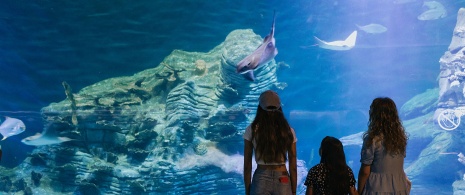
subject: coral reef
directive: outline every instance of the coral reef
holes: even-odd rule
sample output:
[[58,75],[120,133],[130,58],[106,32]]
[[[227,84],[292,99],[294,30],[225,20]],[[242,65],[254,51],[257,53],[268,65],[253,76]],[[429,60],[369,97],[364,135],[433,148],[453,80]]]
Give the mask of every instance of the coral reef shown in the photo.
[[34,172],[33,170],[31,173],[31,180],[34,186],[38,187],[39,185],[40,187],[40,181],[42,177],[42,174]]
[[206,63],[204,60],[197,60],[195,63],[195,74],[199,76],[201,76],[205,75],[208,71]]
[[[57,145],[42,146],[35,149],[25,162],[15,169],[23,171],[16,175],[18,179],[27,178],[26,182],[42,188],[49,188],[54,192],[82,194],[116,194],[169,193],[173,194],[214,193],[241,194],[243,186],[241,171],[236,167],[241,161],[236,155],[242,151],[242,132],[255,114],[259,93],[278,85],[276,73],[277,66],[274,60],[256,70],[256,82],[250,82],[235,72],[235,64],[258,46],[263,39],[249,30],[237,30],[230,33],[224,42],[207,53],[191,52],[175,50],[154,68],[148,69],[130,76],[108,79],[86,87],[74,94],[67,83],[63,82],[67,99],[43,108],[42,113],[47,129],[75,140]],[[8,177],[0,190],[5,191],[11,181],[15,177]],[[193,166],[186,166],[185,158],[193,160],[186,163],[210,162]]]

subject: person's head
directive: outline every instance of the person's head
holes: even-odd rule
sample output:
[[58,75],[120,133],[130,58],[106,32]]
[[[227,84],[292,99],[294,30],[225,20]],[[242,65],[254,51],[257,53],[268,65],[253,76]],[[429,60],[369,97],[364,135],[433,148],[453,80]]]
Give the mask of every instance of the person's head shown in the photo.
[[259,96],[259,103],[254,121],[258,124],[262,123],[266,123],[271,120],[274,119],[279,119],[284,118],[284,116],[282,112],[281,103],[280,99],[277,93],[271,90],[268,90],[264,92]]
[[277,93],[271,90],[267,90],[260,95],[259,99],[259,103],[254,121],[252,123],[252,137],[256,142],[256,149],[261,154],[258,158],[262,158],[266,162],[274,161],[283,157],[286,159],[286,153],[289,145],[293,143],[293,136],[291,132],[290,127],[282,111],[281,102]]
[[331,165],[338,164],[342,165],[346,165],[346,160],[343,148],[342,142],[338,139],[334,137],[328,136],[327,136],[321,141],[320,150],[319,148],[321,158],[320,163],[326,163]]
[[369,117],[368,130],[363,137],[368,137],[367,143],[369,147],[372,143],[374,137],[379,136],[384,142],[384,146],[387,152],[391,154],[405,154],[406,147],[407,141],[407,136],[401,121],[399,117],[396,105],[393,100],[387,97],[380,97],[374,99],[370,107],[369,113]]
[[321,159],[320,161],[328,171],[328,173],[326,176],[326,186],[323,187],[332,194],[348,194],[350,186],[349,181],[349,170],[347,165],[342,143],[336,137],[327,136],[321,141],[320,152]]
[[370,123],[394,122],[399,121],[400,121],[396,105],[393,100],[387,97],[378,97],[380,98],[375,98],[370,106],[369,115],[370,119]]
[[279,97],[277,93],[271,90],[267,90],[260,95],[259,100],[259,105],[263,110],[268,111],[273,111],[281,108],[281,102]]

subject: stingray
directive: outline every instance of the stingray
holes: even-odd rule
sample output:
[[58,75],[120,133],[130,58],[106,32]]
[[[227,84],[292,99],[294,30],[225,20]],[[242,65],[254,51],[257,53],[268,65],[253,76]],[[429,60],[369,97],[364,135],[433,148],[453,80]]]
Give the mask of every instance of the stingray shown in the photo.
[[329,42],[323,41],[316,37],[315,38],[318,43],[318,45],[320,48],[332,50],[339,50],[337,51],[345,50],[349,50],[353,48],[355,46],[357,34],[357,31],[353,31],[345,40],[341,40]]
[[364,132],[360,132],[358,133],[346,136],[340,138],[341,143],[342,141],[343,146],[347,146],[354,145],[362,146],[363,142],[363,136]]
[[52,130],[49,131],[50,128],[48,126],[46,127],[45,127],[42,133],[38,133],[32,136],[27,137],[21,140],[21,142],[27,145],[37,146],[48,145],[57,144],[68,141],[69,141],[73,140],[67,137],[60,137]]
[[271,31],[264,39],[263,43],[252,53],[240,61],[236,66],[236,72],[241,74],[245,74],[245,78],[254,82],[255,78],[253,72],[256,68],[262,65],[266,64],[272,60],[278,53],[275,43],[274,33],[275,27],[275,13],[274,13]]

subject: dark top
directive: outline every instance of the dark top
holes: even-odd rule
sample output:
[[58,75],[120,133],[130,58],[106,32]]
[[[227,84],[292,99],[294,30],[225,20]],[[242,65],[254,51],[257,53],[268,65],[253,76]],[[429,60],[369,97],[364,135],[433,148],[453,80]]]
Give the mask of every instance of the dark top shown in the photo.
[[[330,192],[326,192],[324,187],[325,185],[325,180],[326,174],[330,171],[325,168],[324,164],[320,163],[311,168],[307,176],[304,184],[308,187],[312,187],[313,189],[313,193],[317,195],[328,195],[329,193]],[[355,183],[356,183],[352,169],[350,167],[346,167],[348,168],[350,181],[349,182],[350,186],[354,186],[355,188]]]

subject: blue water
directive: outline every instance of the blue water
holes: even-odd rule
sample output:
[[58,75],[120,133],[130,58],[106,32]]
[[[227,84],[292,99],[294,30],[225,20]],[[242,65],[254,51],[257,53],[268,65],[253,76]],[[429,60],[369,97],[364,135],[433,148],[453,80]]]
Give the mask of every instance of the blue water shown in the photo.
[[[3,158],[0,166],[13,167],[21,163],[32,148],[18,143],[21,139],[41,131],[43,127],[39,111],[43,107],[66,98],[61,82],[66,81],[76,92],[84,87],[108,78],[131,75],[143,70],[157,66],[174,49],[189,51],[206,52],[221,43],[230,32],[236,29],[250,29],[263,36],[269,32],[274,9],[276,13],[276,42],[279,53],[274,60],[284,62],[291,67],[278,72],[278,81],[287,83],[288,87],[280,92],[287,118],[298,134],[298,156],[311,166],[319,161],[318,156],[310,158],[311,150],[317,150],[321,139],[327,135],[339,137],[366,130],[367,112],[372,99],[379,96],[389,96],[400,106],[414,96],[432,88],[438,87],[439,61],[450,43],[458,9],[465,6],[465,1],[440,1],[448,11],[447,17],[429,21],[419,21],[416,17],[424,11],[423,2],[419,0],[404,4],[394,4],[392,0],[355,0],[237,1],[228,0],[220,1],[154,1],[150,0],[132,1],[45,1],[7,0],[0,3],[0,91],[1,95],[0,114],[22,119],[28,127],[26,132],[2,142]],[[356,47],[348,51],[338,52],[316,48],[313,35],[325,40],[336,40],[347,36],[356,28],[356,24],[362,25],[376,22],[387,27],[388,31],[381,34],[369,34],[359,31]],[[349,151],[348,160],[354,161],[354,168],[358,166],[358,151]],[[303,112],[304,116],[296,117],[296,113]]]

